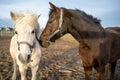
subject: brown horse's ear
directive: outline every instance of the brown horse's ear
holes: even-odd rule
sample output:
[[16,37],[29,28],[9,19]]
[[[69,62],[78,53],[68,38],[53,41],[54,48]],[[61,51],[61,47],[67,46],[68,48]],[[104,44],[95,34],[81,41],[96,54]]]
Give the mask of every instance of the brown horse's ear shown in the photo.
[[15,13],[11,11],[10,14],[11,17],[13,21],[16,21],[18,19],[18,15],[15,14]]
[[49,2],[51,9],[52,10],[56,10],[57,8],[53,3]]

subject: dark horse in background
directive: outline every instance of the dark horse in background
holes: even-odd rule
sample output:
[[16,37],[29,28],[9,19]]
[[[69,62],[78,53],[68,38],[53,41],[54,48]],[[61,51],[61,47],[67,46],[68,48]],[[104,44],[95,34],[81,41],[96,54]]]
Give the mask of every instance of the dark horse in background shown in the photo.
[[116,63],[117,61],[120,57],[120,29],[119,27],[107,28],[106,29],[102,28],[101,23],[100,25],[100,20],[91,16],[80,10],[75,10],[71,9],[61,8],[57,7],[51,3],[50,4],[51,10],[50,8],[49,18],[45,28],[41,35],[39,39],[39,41],[42,47],[48,47],[50,44],[50,42],[54,42],[54,41],[67,33],[70,33],[79,43],[79,53],[82,60],[83,65],[85,73],[85,76],[86,80],[90,80],[92,75],[92,68],[94,68],[97,72],[97,74],[96,75],[99,80],[103,80],[105,79],[104,74],[105,70],[105,66],[108,62],[110,65],[109,69],[110,67],[111,74],[110,79],[112,79],[113,75],[114,75]]

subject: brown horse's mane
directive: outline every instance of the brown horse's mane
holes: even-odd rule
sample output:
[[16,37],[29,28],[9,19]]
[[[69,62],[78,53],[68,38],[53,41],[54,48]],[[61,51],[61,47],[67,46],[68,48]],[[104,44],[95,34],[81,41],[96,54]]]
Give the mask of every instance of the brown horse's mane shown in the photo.
[[53,11],[51,8],[48,14],[49,17]]
[[94,23],[98,24],[99,26],[101,24],[101,20],[96,17],[91,16],[93,15],[88,14],[81,10],[77,9],[75,10],[81,13],[83,14],[81,15],[83,15],[94,21]]
[[[76,13],[77,14],[81,14],[79,15],[84,16],[84,20],[88,22],[91,21],[92,21],[97,25],[101,26],[101,20],[96,17],[91,16],[93,15],[88,14],[83,11],[79,9],[74,9],[76,10],[72,9],[68,9],[61,7],[61,9],[64,9],[67,13],[66,17],[67,16],[72,17],[70,16],[74,16],[76,15],[71,15],[71,13],[69,13],[75,11]],[[51,9],[50,8],[49,15],[50,16],[52,14],[53,10]]]
[[101,25],[101,20],[96,17],[91,16],[93,15],[88,14],[85,12],[79,9],[74,9],[76,10],[70,9],[68,10],[75,11],[76,11],[76,14],[78,14],[82,16],[83,16],[85,17],[81,17],[87,22],[93,21],[96,25],[102,26]]

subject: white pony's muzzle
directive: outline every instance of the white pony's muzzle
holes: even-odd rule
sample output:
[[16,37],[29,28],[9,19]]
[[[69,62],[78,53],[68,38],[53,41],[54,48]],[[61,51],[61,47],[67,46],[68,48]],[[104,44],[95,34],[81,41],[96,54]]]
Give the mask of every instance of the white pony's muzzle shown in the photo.
[[21,44],[25,44],[28,45],[29,49],[30,47],[30,53],[32,53],[32,50],[34,46],[34,44],[32,45],[25,41],[21,41],[23,42],[17,42],[18,46],[19,56],[18,54],[18,58],[22,63],[26,63],[34,61],[32,60],[31,59],[31,55],[29,54],[26,55],[26,57],[21,54],[20,47]]

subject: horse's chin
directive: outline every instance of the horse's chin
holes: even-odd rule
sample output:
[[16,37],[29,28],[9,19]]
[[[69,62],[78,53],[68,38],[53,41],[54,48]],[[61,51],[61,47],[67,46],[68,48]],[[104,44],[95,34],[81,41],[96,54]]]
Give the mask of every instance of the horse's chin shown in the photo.
[[55,43],[55,40],[50,40],[50,42]]
[[42,43],[41,46],[45,48],[49,47],[50,43],[48,42],[44,42],[46,43]]

